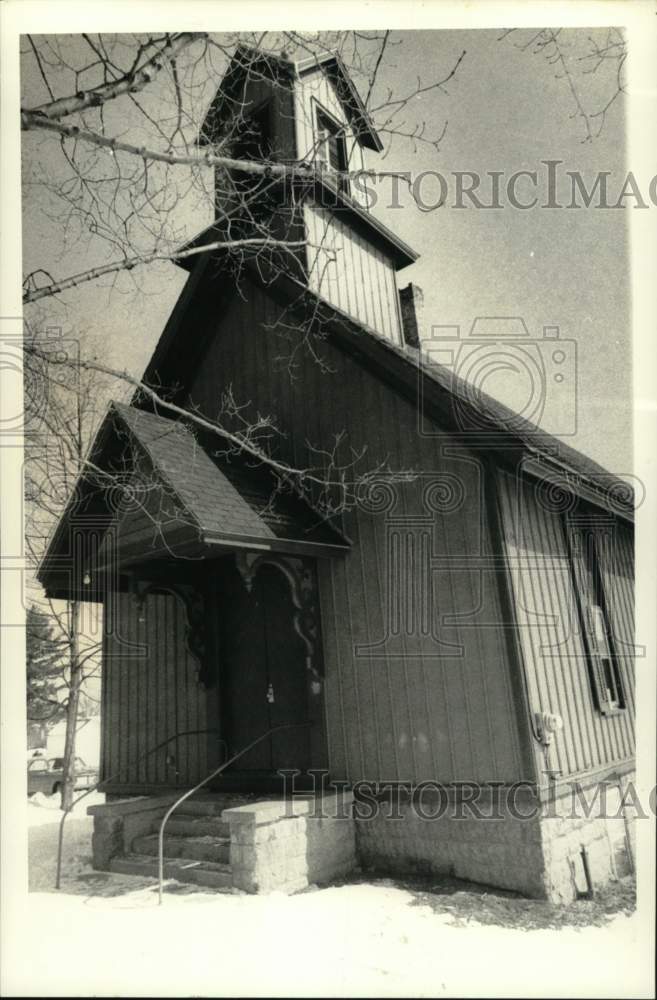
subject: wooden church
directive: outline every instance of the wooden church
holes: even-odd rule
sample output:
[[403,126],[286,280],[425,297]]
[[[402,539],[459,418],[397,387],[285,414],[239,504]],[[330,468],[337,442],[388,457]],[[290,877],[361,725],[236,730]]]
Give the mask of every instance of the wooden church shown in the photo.
[[[633,839],[622,796],[634,769],[633,497],[626,484],[426,358],[418,337],[417,289],[399,274],[417,259],[414,251],[372,215],[355,174],[382,151],[382,142],[339,56],[297,62],[237,49],[198,137],[245,163],[309,164],[307,175],[217,169],[217,220],[188,247],[252,239],[253,252],[218,249],[179,256],[190,275],[142,379],[158,393],[110,405],[76,492],[58,525],[39,575],[48,596],[104,602],[101,775],[108,802],[95,808],[94,863],[114,871],[152,872],[156,826],[168,805],[224,764],[229,765],[173,814],[165,841],[166,873],[211,885],[294,889],[348,872],[356,864],[379,871],[442,873],[554,899],[570,899],[630,871]],[[309,815],[320,771],[326,788],[343,788],[350,806],[339,823]],[[614,807],[610,815],[574,815],[572,789],[595,791],[602,782]],[[294,771],[294,811],[286,807]]]

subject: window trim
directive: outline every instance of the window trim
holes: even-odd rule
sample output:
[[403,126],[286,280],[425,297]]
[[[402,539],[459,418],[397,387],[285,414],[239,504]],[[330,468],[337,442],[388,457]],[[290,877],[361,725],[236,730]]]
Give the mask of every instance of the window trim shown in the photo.
[[[605,717],[615,716],[627,711],[626,687],[610,621],[603,579],[600,571],[599,544],[600,529],[592,518],[583,522],[577,528],[577,520],[570,524],[567,513],[564,517],[564,526],[570,559],[571,575],[576,597],[578,616],[586,658],[591,692],[598,712]],[[593,609],[599,610],[603,626],[607,656],[600,654],[600,641],[594,640]],[[614,691],[609,691],[604,660],[609,662]],[[578,535],[580,540],[576,546],[575,539]],[[617,697],[608,698],[613,692]],[[593,594],[589,593],[593,584]]]
[[[314,109],[313,120],[313,133],[315,140],[315,157],[317,161],[323,164],[329,178],[334,177],[340,191],[346,195],[350,195],[350,180],[348,176],[349,164],[349,154],[347,146],[347,125],[339,122],[317,99],[313,98]],[[330,165],[328,151],[326,157],[319,154],[322,147],[327,148],[327,140],[321,138],[321,131],[320,117],[324,117],[335,130],[332,134],[336,137],[342,151],[341,159],[344,165],[340,171]]]
[[[607,709],[617,710],[624,707],[622,686],[617,667],[617,660],[611,649],[609,621],[601,604],[588,604],[587,609],[590,643],[594,650],[592,654],[597,661],[599,675],[598,682],[606,693],[605,705]],[[601,626],[599,635],[597,624]]]

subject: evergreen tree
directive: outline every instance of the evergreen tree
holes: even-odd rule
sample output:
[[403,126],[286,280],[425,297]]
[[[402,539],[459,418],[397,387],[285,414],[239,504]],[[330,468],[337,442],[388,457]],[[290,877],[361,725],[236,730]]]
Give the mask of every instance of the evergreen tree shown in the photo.
[[66,714],[66,698],[61,696],[67,687],[64,676],[64,672],[66,664],[67,644],[65,640],[54,635],[54,627],[47,614],[33,604],[28,608],[26,620],[27,684],[27,721],[46,722],[51,725],[64,718]]

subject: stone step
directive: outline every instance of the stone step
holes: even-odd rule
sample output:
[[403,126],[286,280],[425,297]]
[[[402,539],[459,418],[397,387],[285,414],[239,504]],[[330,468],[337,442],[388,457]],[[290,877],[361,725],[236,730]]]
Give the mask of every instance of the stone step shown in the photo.
[[[164,874],[165,878],[215,889],[230,889],[232,885],[231,869],[227,864],[181,859],[166,859],[164,865]],[[120,874],[158,878],[158,865],[157,858],[138,854],[129,854],[112,858],[107,870]]]
[[[165,828],[165,835],[200,837],[208,836],[229,838],[230,834],[229,824],[215,816],[180,813],[175,812],[169,819]],[[158,834],[161,818],[152,823],[152,831]]]
[[[164,842],[164,858],[182,858],[191,860],[229,863],[230,839],[225,837],[207,836],[176,836],[165,833]],[[138,836],[132,843],[133,853],[158,857],[158,834]]]
[[196,795],[184,801],[180,807],[180,814],[189,815],[220,816],[224,809],[245,805],[258,800],[258,795],[221,793],[214,794],[210,793]]

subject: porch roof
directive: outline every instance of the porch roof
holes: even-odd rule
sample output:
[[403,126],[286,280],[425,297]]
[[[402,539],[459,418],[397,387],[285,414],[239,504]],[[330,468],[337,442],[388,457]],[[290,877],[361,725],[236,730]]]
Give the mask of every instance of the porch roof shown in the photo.
[[[95,441],[72,500],[60,520],[37,575],[50,597],[64,597],[79,593],[85,571],[93,566],[102,574],[156,559],[207,559],[235,549],[264,550],[320,556],[341,554],[351,547],[344,536],[298,495],[277,488],[276,476],[266,466],[249,467],[242,457],[222,454],[223,445],[194,433],[182,422],[113,401]],[[102,538],[94,553],[87,551],[81,567],[79,537],[92,534]]]
[[224,447],[194,434],[182,422],[114,402],[114,409],[151,457],[155,469],[177,494],[187,512],[198,524],[204,540],[211,543],[234,539],[243,542],[263,543],[279,548],[295,544],[317,545],[326,548],[349,549],[349,542],[305,501],[292,493],[279,490],[273,473],[260,464],[250,465],[237,455],[226,456]]

